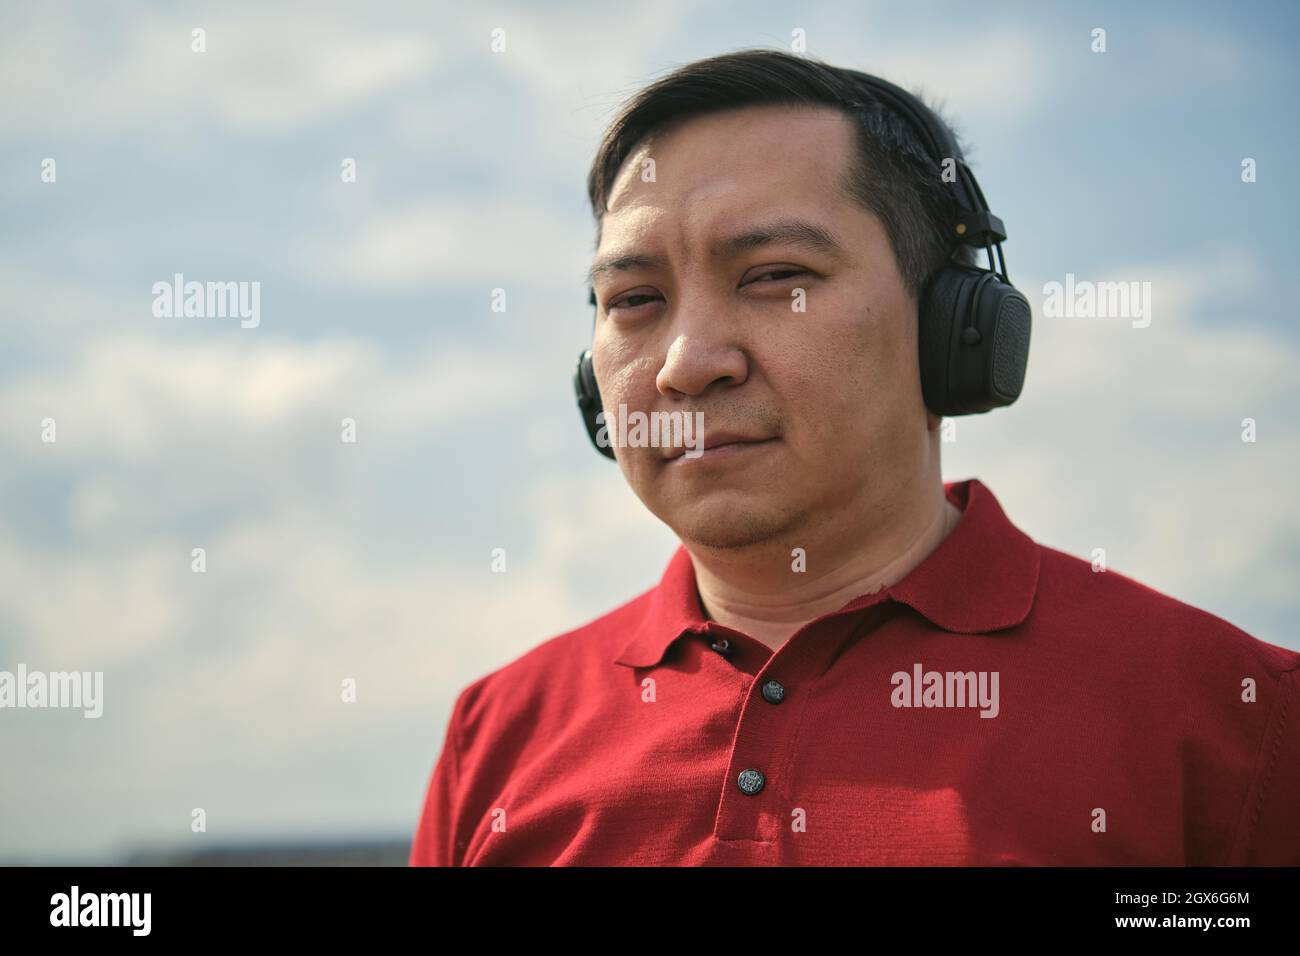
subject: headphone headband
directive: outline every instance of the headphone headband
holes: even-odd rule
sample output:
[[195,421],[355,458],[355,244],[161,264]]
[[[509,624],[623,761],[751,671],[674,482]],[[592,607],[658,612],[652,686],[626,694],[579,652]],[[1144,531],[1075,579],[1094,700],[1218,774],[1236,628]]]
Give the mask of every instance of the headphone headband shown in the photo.
[[937,166],[949,158],[954,162],[959,186],[955,198],[963,213],[953,225],[953,238],[963,244],[983,248],[1007,240],[1007,235],[1002,220],[993,214],[955,139],[929,108],[915,96],[902,88],[879,77],[858,71],[849,71],[856,79],[910,126]]

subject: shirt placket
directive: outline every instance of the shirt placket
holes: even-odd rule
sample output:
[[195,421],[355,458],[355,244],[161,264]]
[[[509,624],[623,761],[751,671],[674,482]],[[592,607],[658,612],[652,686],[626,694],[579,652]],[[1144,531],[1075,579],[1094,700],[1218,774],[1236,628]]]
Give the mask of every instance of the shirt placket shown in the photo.
[[[796,749],[804,716],[818,681],[847,643],[873,631],[889,614],[888,600],[883,596],[860,610],[824,617],[805,626],[770,656],[747,687],[735,733],[715,819],[714,836],[721,841],[773,842],[791,821],[791,778],[798,755]],[[718,629],[734,641],[759,642],[729,629]]]

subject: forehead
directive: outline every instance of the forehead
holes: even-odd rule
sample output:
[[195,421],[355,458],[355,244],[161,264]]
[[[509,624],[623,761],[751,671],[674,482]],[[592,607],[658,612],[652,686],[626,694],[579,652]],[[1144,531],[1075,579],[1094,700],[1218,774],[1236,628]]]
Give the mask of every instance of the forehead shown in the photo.
[[840,187],[855,155],[854,127],[849,117],[829,107],[760,106],[713,113],[677,122],[638,143],[623,163],[615,179],[601,227],[602,249],[669,222],[733,225],[735,218],[783,213],[830,218],[852,203]]

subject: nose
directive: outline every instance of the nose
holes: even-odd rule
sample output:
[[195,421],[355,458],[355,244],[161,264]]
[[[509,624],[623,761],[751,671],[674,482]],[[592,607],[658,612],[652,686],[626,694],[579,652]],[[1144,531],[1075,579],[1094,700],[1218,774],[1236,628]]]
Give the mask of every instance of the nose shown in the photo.
[[656,377],[656,388],[667,397],[698,396],[720,382],[726,387],[735,387],[747,379],[749,361],[747,355],[730,334],[727,324],[714,316],[698,316],[694,321],[688,320],[689,328],[680,328],[667,351],[663,365]]

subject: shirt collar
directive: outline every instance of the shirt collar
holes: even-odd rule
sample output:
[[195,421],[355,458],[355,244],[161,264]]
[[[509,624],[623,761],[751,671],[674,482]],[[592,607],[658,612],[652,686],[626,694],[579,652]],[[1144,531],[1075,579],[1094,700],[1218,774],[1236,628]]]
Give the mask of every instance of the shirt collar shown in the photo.
[[[1009,521],[992,492],[975,478],[944,485],[946,498],[963,511],[961,520],[937,548],[902,580],[884,590],[887,597],[910,606],[938,627],[951,632],[971,634],[1000,630],[1019,624],[1028,616],[1036,592],[1040,556],[1037,544]],[[641,624],[613,662],[638,668],[656,665],[673,642],[685,632],[700,633],[708,623],[699,598],[692,561],[684,546],[679,545],[648,603]],[[857,597],[834,614],[852,612],[857,604],[875,603],[880,597],[876,594]]]

